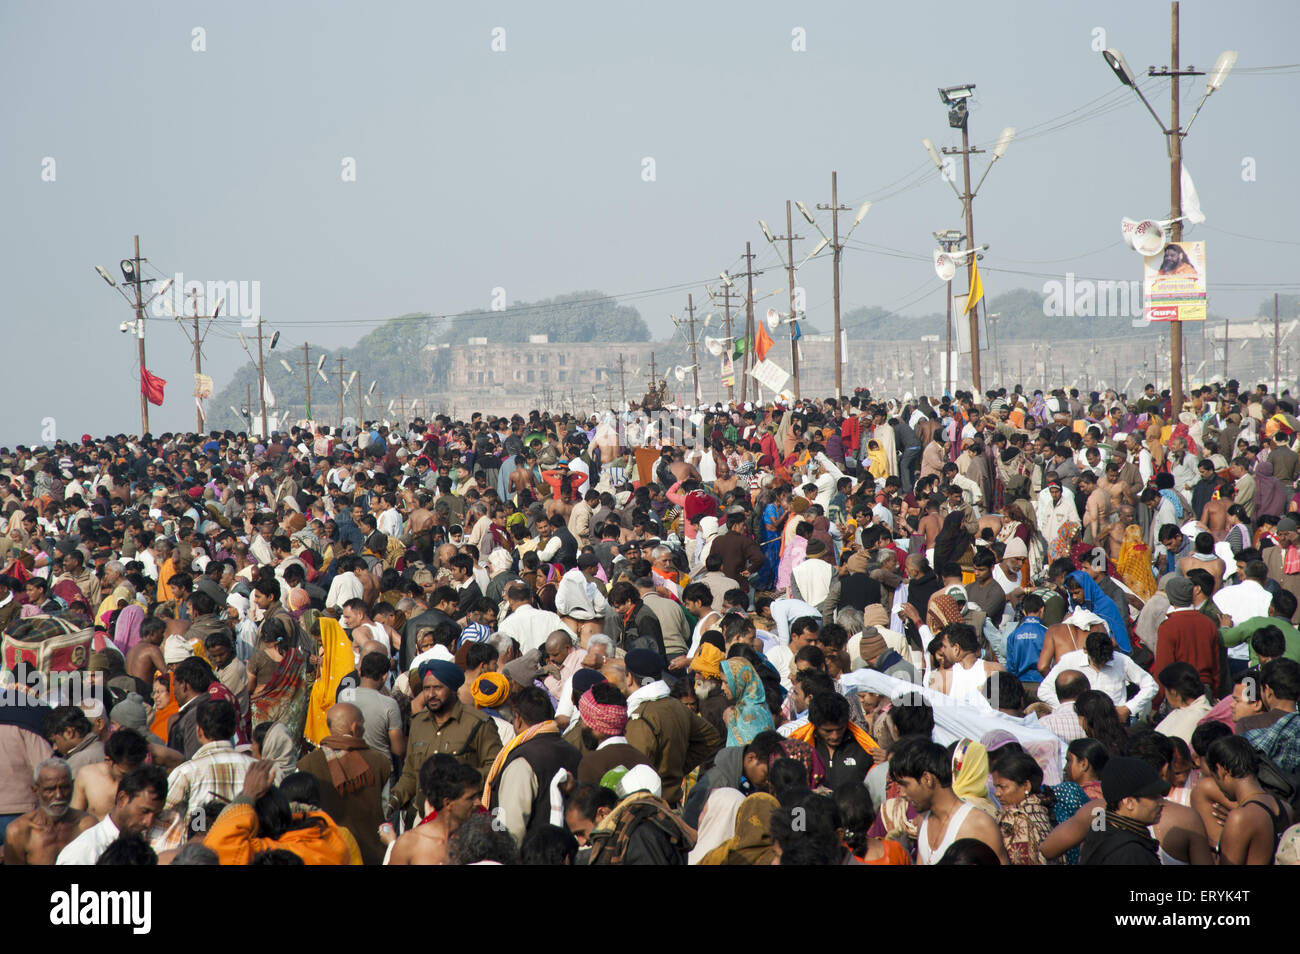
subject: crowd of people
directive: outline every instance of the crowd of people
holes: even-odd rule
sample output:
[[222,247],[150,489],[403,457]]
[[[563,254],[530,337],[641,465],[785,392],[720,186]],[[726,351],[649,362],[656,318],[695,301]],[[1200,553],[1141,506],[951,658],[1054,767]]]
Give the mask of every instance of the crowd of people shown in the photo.
[[369,424],[357,433],[304,423],[263,440],[245,433],[115,435],[0,451],[0,622],[5,660],[0,708],[0,817],[5,864],[1153,864],[1300,864],[1300,629],[1300,542],[1296,404],[1232,381],[1192,390],[1182,409],[1149,384],[1140,395],[1002,390],[940,398],[872,395],[601,414],[584,419],[549,413]]

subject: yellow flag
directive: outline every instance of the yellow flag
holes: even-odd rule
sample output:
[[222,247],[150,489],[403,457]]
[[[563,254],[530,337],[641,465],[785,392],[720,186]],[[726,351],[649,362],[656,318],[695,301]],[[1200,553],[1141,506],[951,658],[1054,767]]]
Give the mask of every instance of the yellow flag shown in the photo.
[[979,274],[977,261],[972,258],[972,273],[968,298],[963,314],[969,313],[983,297],[982,283]]
[[329,732],[326,722],[326,714],[334,702],[336,693],[343,677],[353,670],[354,658],[352,641],[337,620],[322,615],[320,619],[321,651],[322,660],[320,674],[312,688],[304,734],[313,744],[318,744]]

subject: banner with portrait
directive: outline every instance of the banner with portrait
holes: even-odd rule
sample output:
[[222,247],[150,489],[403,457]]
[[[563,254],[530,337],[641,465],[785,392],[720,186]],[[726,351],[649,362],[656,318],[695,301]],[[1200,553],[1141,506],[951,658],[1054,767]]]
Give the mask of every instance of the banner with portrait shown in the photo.
[[1169,242],[1161,253],[1144,259],[1144,316],[1147,321],[1206,321],[1206,304],[1207,294],[1205,241],[1191,242]]

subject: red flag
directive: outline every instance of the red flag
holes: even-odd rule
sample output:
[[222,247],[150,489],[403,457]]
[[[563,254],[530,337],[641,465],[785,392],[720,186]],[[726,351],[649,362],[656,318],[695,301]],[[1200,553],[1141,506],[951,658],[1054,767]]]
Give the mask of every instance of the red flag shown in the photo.
[[763,324],[759,323],[757,327],[755,338],[755,353],[760,361],[765,360],[765,356],[774,343]]
[[141,392],[146,395],[148,402],[159,406],[163,404],[166,380],[154,375],[142,368],[141,373]]

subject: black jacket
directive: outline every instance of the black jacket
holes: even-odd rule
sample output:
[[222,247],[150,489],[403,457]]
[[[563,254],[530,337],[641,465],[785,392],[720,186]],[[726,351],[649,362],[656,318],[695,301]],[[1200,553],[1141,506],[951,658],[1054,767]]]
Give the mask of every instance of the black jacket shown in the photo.
[[[1090,830],[1083,843],[1079,863],[1083,865],[1159,865],[1158,846],[1156,841],[1144,835],[1108,824],[1101,831]],[[1107,820],[1112,817],[1108,813]]]
[[661,625],[654,611],[643,602],[638,602],[630,621],[623,624],[619,642],[622,649],[629,651],[636,649],[649,649],[658,653],[662,656],[666,656]]

